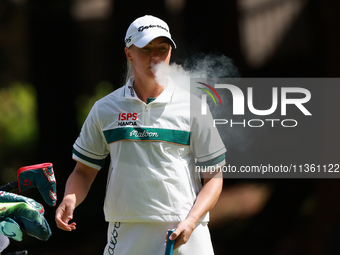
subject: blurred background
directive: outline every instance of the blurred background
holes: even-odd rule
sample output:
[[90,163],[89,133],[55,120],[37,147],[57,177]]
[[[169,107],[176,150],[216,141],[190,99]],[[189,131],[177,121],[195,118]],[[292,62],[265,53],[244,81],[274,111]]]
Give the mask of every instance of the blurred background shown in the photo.
[[[195,65],[196,57],[209,54],[226,56],[238,71],[240,77],[339,77],[340,37],[340,2],[328,0],[233,0],[223,1],[181,0],[135,1],[91,0],[0,0],[0,185],[16,180],[16,172],[22,166],[46,162],[53,162],[57,183],[59,203],[62,199],[66,180],[75,164],[71,158],[72,146],[91,107],[96,100],[121,86],[125,66],[124,43],[125,32],[132,21],[138,17],[147,14],[155,15],[167,21],[178,48],[172,52],[172,62],[186,66]],[[216,255],[225,254],[339,254],[340,222],[340,183],[338,179],[225,179],[223,192],[219,201],[211,213],[210,228]],[[47,219],[54,234],[46,243],[25,235],[22,242],[12,241],[6,252],[27,249],[30,254],[101,254],[106,243],[106,225],[102,211],[108,166],[99,172],[87,198],[76,211],[77,230],[71,233],[64,232],[56,228],[54,220],[55,209],[45,206]],[[327,163],[338,163],[340,126],[338,97],[340,89],[336,86],[325,90],[320,103],[323,120],[313,126],[313,133],[300,142],[314,140],[313,146],[308,146],[301,152],[307,160],[316,157]],[[229,146],[228,162],[248,164],[247,157],[251,151],[241,151]],[[281,146],[279,141],[271,140],[262,145],[260,136],[253,147],[264,154],[273,149]],[[22,194],[43,203],[41,196],[33,189]],[[292,149],[287,145],[281,150],[283,154]]]

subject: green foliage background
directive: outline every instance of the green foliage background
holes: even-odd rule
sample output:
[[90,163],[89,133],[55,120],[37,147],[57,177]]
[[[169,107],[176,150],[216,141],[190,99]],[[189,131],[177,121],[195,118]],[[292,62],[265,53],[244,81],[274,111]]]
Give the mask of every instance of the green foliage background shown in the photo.
[[[5,183],[10,182],[16,179],[16,173],[18,169],[26,164],[28,164],[23,162],[31,162],[30,164],[40,163],[34,161],[39,135],[38,109],[37,94],[34,86],[28,83],[14,82],[0,89],[0,178],[0,182]],[[83,94],[79,95],[75,103],[77,111],[77,119],[79,126],[79,130],[82,125],[93,104],[98,100],[109,93],[113,91],[113,85],[108,82],[100,82],[95,88],[92,95],[87,95]]]

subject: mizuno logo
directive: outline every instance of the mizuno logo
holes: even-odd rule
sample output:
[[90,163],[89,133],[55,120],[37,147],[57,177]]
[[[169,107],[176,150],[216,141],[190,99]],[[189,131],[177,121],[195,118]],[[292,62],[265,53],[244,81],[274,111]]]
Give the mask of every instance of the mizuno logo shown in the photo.
[[134,97],[134,90],[132,86],[128,86],[128,89],[129,87],[131,97]]

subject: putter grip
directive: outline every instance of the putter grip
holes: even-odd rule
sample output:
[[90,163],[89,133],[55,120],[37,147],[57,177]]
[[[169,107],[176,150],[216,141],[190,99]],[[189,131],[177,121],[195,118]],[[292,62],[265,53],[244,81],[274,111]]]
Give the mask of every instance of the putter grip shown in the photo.
[[165,255],[172,255],[173,253],[173,251],[175,240],[171,240],[169,239],[170,235],[174,232],[175,229],[171,229],[173,230],[169,230],[168,233],[167,242],[166,244]]

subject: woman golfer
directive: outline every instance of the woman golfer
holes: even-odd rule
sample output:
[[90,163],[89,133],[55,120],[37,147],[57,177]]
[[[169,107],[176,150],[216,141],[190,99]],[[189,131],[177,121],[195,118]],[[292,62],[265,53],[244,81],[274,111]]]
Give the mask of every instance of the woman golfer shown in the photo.
[[220,173],[203,173],[203,186],[197,168],[201,166],[217,169],[225,164],[225,148],[216,128],[212,127],[212,118],[210,113],[200,119],[200,107],[190,110],[190,94],[174,84],[169,76],[156,77],[155,68],[158,64],[169,65],[171,52],[176,46],[170,35],[168,24],[158,18],[151,16],[144,16],[135,20],[128,28],[125,39],[125,53],[131,73],[126,84],[95,103],[88,116],[74,145],[73,156],[77,163],[67,182],[64,197],[56,212],[56,223],[59,228],[68,231],[76,229],[75,222],[69,223],[73,216],[74,209],[84,200],[97,173],[101,168],[107,155],[111,158],[104,209],[105,218],[108,223],[108,241],[103,255],[113,254],[124,255],[163,255],[165,249],[164,242],[168,229],[176,229],[170,237],[171,240],[175,239],[174,254],[214,255],[207,223],[209,219],[208,211],[214,206],[221,192],[223,180]]

